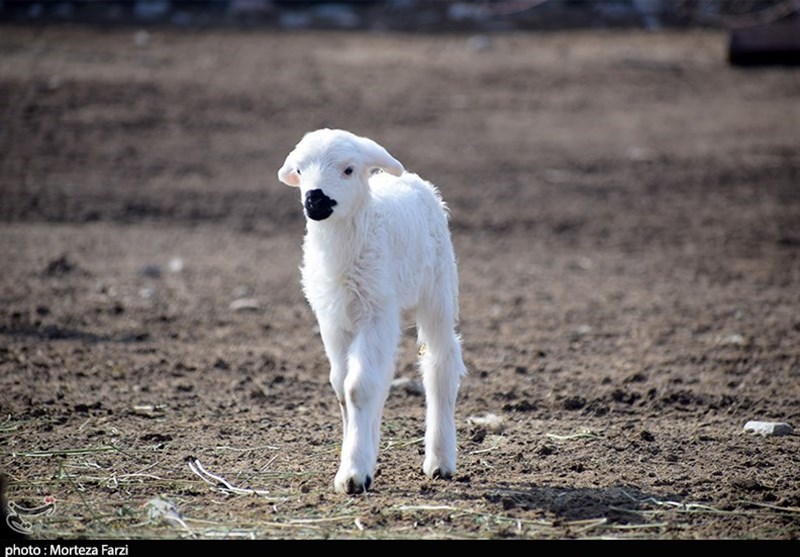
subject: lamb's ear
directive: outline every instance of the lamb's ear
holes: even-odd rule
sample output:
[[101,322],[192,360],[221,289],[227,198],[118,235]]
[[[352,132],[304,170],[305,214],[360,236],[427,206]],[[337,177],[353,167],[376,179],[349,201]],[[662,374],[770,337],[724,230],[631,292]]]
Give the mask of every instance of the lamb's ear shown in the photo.
[[295,187],[299,187],[300,183],[300,177],[296,169],[292,155],[294,153],[290,153],[287,157],[283,165],[278,172],[278,176],[279,180],[287,185]]
[[360,147],[363,154],[366,165],[370,168],[379,168],[395,176],[401,176],[404,171],[403,165],[388,153],[386,149],[369,138],[360,138]]

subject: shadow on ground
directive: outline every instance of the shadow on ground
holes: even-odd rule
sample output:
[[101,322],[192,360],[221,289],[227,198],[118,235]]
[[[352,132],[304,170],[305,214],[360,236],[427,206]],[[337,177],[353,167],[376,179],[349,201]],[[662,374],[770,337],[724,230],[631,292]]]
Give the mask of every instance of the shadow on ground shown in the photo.
[[526,484],[488,491],[483,497],[490,502],[500,505],[505,512],[516,509],[525,511],[538,510],[553,514],[565,521],[572,521],[605,518],[609,523],[626,524],[635,524],[647,522],[640,513],[649,507],[645,503],[660,501],[678,501],[678,497],[671,494],[658,495],[645,493],[637,488],[629,486],[615,486],[603,488],[576,488],[560,486],[551,487]]

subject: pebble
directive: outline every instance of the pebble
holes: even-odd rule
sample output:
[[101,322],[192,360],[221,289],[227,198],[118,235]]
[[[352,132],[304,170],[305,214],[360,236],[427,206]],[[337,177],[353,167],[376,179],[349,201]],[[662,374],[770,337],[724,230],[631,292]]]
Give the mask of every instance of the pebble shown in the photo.
[[746,423],[743,430],[764,435],[780,436],[785,435],[790,435],[794,433],[794,429],[790,424],[783,422],[768,422],[752,420]]
[[644,147],[632,146],[627,149],[626,154],[629,160],[636,161],[641,161],[648,162],[656,160],[658,157],[657,151]]
[[134,44],[138,47],[144,47],[148,45],[150,41],[150,33],[145,30],[140,30],[135,33],[133,38]]
[[154,288],[150,287],[146,287],[139,290],[139,294],[141,298],[145,299],[149,299],[153,298],[156,292]]
[[724,346],[742,346],[747,344],[747,339],[743,335],[737,334],[733,334],[720,338],[720,344]]
[[161,269],[158,265],[150,264],[143,267],[139,270],[139,275],[143,277],[156,279],[161,277],[162,273]]
[[492,413],[488,413],[478,416],[471,416],[466,420],[469,425],[480,427],[492,433],[501,433],[505,428],[505,421],[502,417]]
[[256,311],[260,309],[260,305],[257,299],[251,298],[241,298],[233,301],[229,306],[231,310],[236,311]]
[[252,297],[253,291],[251,288],[244,286],[240,286],[232,289],[232,296],[235,298],[247,298]]
[[492,49],[494,45],[492,40],[490,36],[481,34],[479,35],[475,35],[469,38],[467,42],[467,47],[469,51],[476,53],[480,52],[484,52]]
[[392,381],[391,385],[391,389],[397,391],[401,390],[411,395],[419,396],[424,394],[424,387],[421,382],[410,378],[405,378],[401,377]]
[[181,272],[184,268],[184,263],[182,258],[178,257],[173,257],[169,262],[168,267],[171,273],[177,273]]
[[182,515],[178,508],[174,502],[159,495],[149,500],[146,504],[149,520],[156,522],[163,521],[175,526],[186,527]]

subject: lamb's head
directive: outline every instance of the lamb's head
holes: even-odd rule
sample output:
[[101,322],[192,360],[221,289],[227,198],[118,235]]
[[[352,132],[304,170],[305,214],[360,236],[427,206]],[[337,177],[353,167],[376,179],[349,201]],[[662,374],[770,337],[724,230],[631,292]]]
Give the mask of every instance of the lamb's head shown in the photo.
[[279,180],[290,186],[299,187],[301,191],[301,198],[307,218],[316,221],[346,218],[366,202],[369,195],[369,176],[378,169],[399,177],[404,171],[403,165],[395,159],[381,146],[372,140],[341,130],[323,129],[307,133],[288,156],[278,173]]

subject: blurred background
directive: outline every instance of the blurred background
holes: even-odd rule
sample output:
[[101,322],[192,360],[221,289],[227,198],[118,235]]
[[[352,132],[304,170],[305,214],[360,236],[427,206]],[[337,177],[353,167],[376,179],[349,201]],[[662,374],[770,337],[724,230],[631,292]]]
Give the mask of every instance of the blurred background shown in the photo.
[[[0,444],[12,502],[56,492],[58,507],[41,535],[178,535],[167,525],[148,521],[144,504],[161,493],[218,535],[286,536],[252,499],[219,497],[186,468],[188,453],[216,472],[268,490],[281,499],[273,521],[300,520],[290,532],[305,536],[397,535],[468,536],[580,536],[589,519],[593,535],[694,537],[800,537],[796,515],[767,507],[800,507],[796,474],[797,436],[759,442],[738,433],[749,419],[800,420],[800,93],[798,85],[798,1],[650,0],[342,1],[219,0],[1,1],[0,14],[0,410]],[[378,141],[409,169],[438,185],[449,206],[461,281],[461,328],[468,370],[457,404],[461,475],[446,487],[421,481],[417,469],[424,407],[417,379],[413,324],[404,330],[396,375],[406,381],[388,399],[379,487],[373,498],[344,503],[327,495],[336,466],[339,410],[327,381],[328,366],[314,319],[300,290],[298,270],[305,222],[296,189],[279,184],[276,170],[305,132],[324,126],[345,128]],[[646,500],[704,501],[731,512],[667,514]],[[407,508],[431,504],[470,507],[474,513],[446,515]],[[501,418],[490,432],[467,419],[489,413]],[[94,447],[122,447],[95,458]],[[351,512],[358,512],[367,529],[355,528]],[[85,454],[63,453],[64,447],[85,447]],[[126,476],[141,469],[159,479]],[[315,521],[343,513],[347,520]]]
[[762,24],[783,18],[798,10],[794,0],[453,0],[109,0],[99,1],[73,0],[4,0],[0,6],[0,18],[13,21],[87,21],[108,23],[155,22],[187,27],[214,24],[270,25],[286,29],[317,27],[345,29],[406,30],[482,29],[494,31],[530,28],[546,28],[557,29],[587,27],[595,28],[633,26],[655,29],[667,26],[736,26]]

